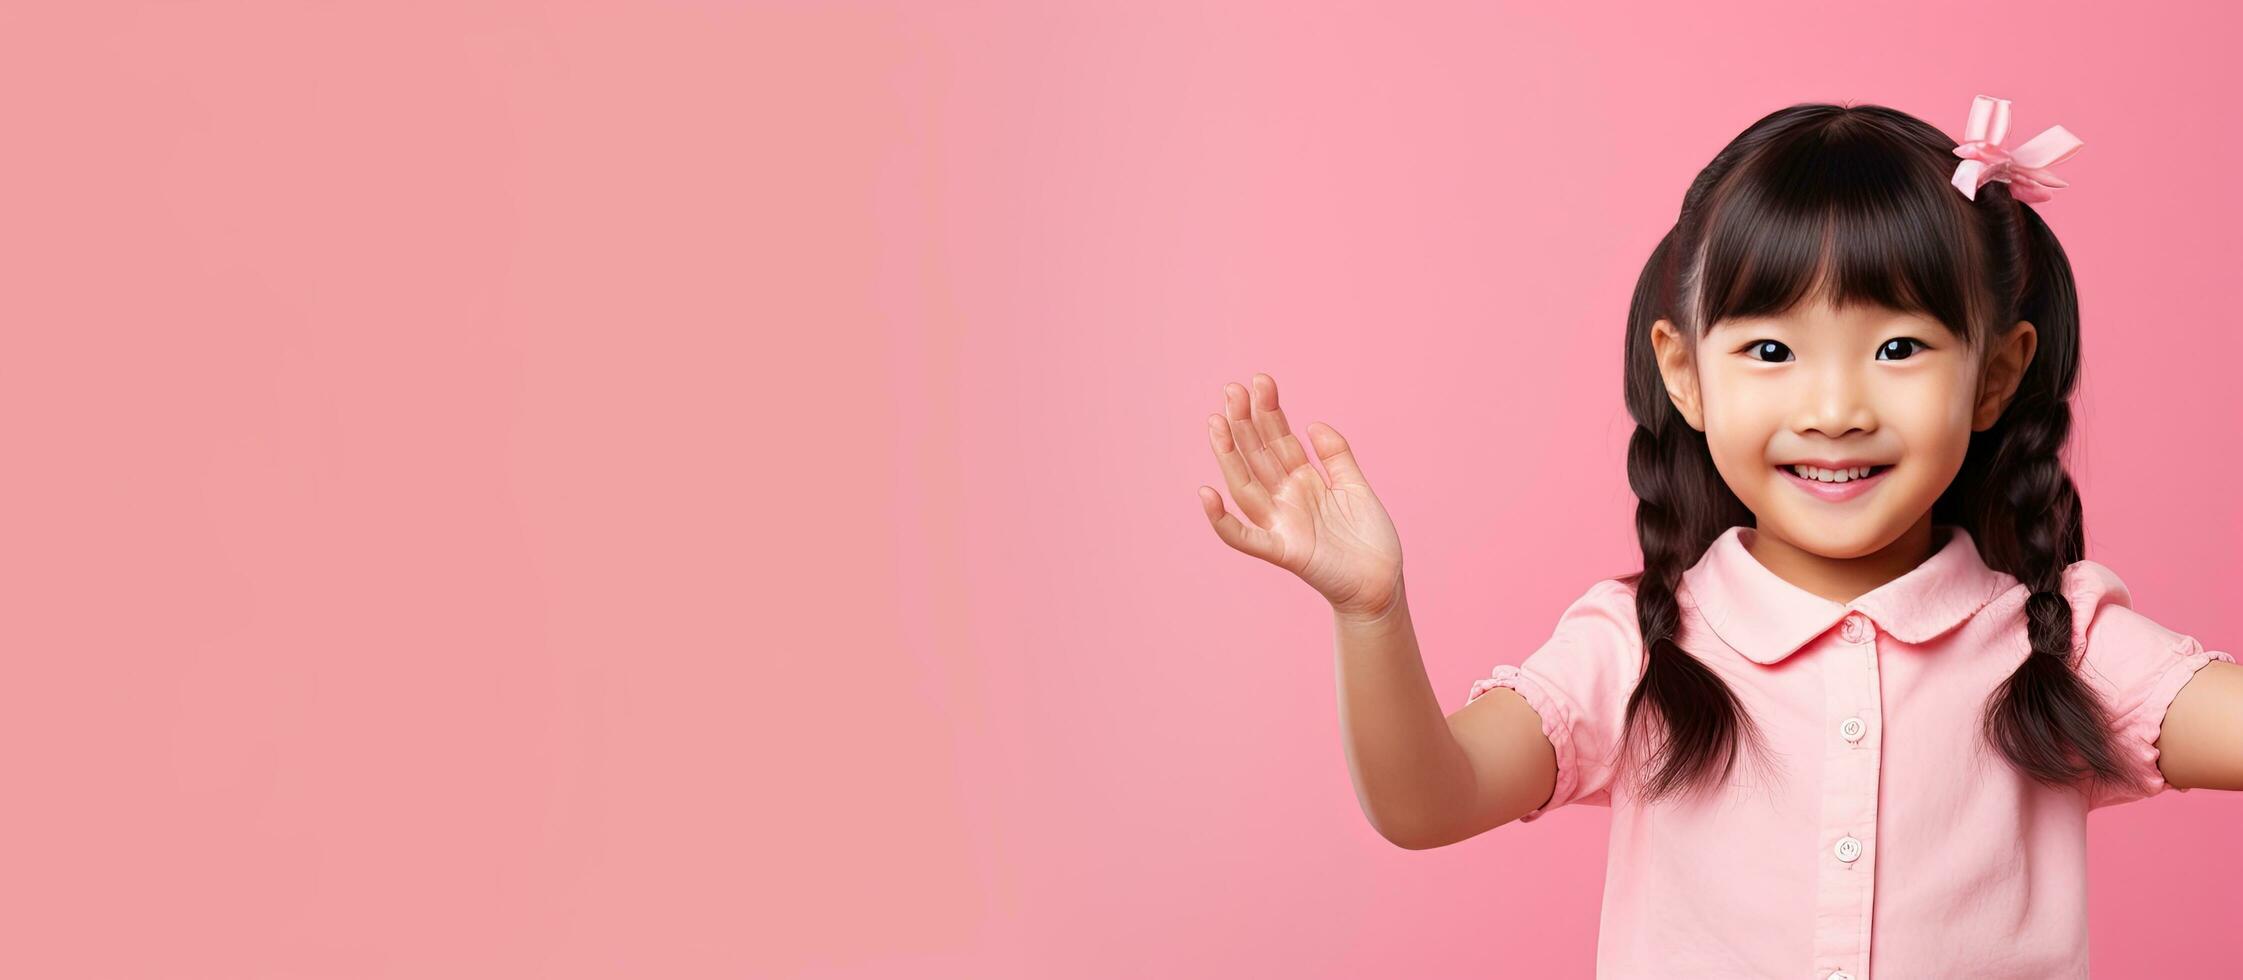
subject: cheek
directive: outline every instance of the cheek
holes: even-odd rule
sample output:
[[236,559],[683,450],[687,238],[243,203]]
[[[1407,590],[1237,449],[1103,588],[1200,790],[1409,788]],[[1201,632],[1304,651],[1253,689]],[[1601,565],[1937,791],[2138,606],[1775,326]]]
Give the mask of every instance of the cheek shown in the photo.
[[1750,504],[1764,493],[1760,488],[1768,485],[1779,475],[1767,459],[1767,433],[1733,419],[1708,430],[1708,452],[1724,481],[1739,498]]
[[1723,390],[1722,397],[1705,401],[1703,419],[1709,450],[1726,474],[1734,475],[1732,465],[1758,467],[1764,464],[1769,441],[1785,427],[1785,407],[1777,390],[1761,390],[1773,387],[1734,384]]
[[1909,456],[1935,461],[1961,460],[1970,442],[1973,409],[1970,389],[1941,378],[1941,383],[1923,385],[1894,400],[1880,413],[1886,424],[1896,429]]

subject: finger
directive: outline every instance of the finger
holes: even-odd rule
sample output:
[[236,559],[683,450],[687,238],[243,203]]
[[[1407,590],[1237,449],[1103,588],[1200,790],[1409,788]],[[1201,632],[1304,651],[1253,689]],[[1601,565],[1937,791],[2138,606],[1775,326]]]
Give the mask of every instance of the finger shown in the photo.
[[1274,451],[1279,463],[1288,474],[1308,463],[1308,454],[1298,439],[1290,431],[1283,412],[1279,406],[1277,385],[1273,377],[1265,373],[1258,373],[1250,379],[1250,401],[1252,417],[1261,440]]
[[1244,386],[1228,382],[1225,386],[1226,414],[1233,438],[1237,443],[1255,478],[1273,493],[1283,485],[1286,471],[1279,463],[1275,454],[1265,446],[1251,419],[1249,394]]
[[1333,485],[1354,485],[1367,487],[1368,483],[1348,442],[1331,425],[1319,421],[1311,423],[1308,430],[1309,438]]
[[1224,416],[1212,414],[1208,416],[1210,443],[1234,500],[1249,519],[1258,524],[1266,524],[1273,505],[1269,491],[1256,480],[1246,460],[1236,445],[1229,422]]
[[1269,532],[1242,523],[1225,510],[1221,496],[1209,487],[1201,486],[1198,491],[1203,510],[1218,536],[1227,544],[1239,551],[1268,561],[1274,553],[1273,547],[1274,541]]

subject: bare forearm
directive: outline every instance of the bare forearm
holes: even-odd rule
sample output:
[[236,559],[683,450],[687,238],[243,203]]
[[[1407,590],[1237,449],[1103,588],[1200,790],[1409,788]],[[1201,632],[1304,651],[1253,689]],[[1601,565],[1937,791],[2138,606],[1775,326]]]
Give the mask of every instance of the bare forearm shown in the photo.
[[1470,762],[1456,741],[1427,676],[1404,593],[1390,610],[1375,620],[1335,612],[1337,688],[1341,728],[1352,779],[1364,812],[1381,835],[1403,847],[1420,847],[1447,838],[1449,829],[1468,811],[1475,796],[1475,781]]

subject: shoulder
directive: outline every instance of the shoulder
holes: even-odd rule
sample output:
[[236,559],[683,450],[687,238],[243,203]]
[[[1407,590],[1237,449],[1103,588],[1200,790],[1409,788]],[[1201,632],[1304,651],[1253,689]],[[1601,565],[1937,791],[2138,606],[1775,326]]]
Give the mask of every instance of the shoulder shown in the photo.
[[2104,564],[2083,559],[2068,566],[2062,574],[2059,590],[2071,614],[2072,639],[2076,648],[2084,647],[2090,656],[2145,650],[2164,651],[2184,639],[2181,634],[2168,630],[2134,610],[2130,589],[2116,572]]
[[2062,572],[2060,591],[2077,612],[2094,612],[2109,606],[2131,607],[2132,603],[2130,591],[2122,579],[2111,568],[2092,560],[2081,560],[2070,565]]
[[1600,579],[1592,584],[1572,603],[1576,607],[1586,605],[1609,608],[1622,607],[1633,611],[1638,590],[1628,579],[1617,577]]
[[1635,588],[1617,577],[1593,582],[1564,608],[1547,637],[1518,664],[1500,664],[1473,685],[1468,701],[1497,686],[1516,688],[1540,710],[1550,710],[1549,695],[1559,696],[1569,705],[1595,702],[1633,672],[1625,669],[1641,661],[1641,645],[1636,621]]
[[1621,578],[1606,578],[1593,583],[1568,605],[1560,616],[1546,649],[1563,649],[1574,655],[1587,653],[1603,660],[1632,665],[1640,656],[1642,646],[1634,586]]
[[1595,581],[1564,609],[1547,639],[1516,665],[1497,665],[1489,676],[1475,683],[1472,698],[1497,685],[1517,688],[1541,711],[1556,710],[1555,718],[1600,718],[1615,700],[1624,700],[1637,678],[1644,658],[1635,605],[1635,588],[1616,577]]
[[1630,632],[1636,631],[1636,587],[1621,578],[1606,578],[1593,583],[1567,607],[1560,619],[1589,618],[1610,618],[1622,620]]
[[[2093,625],[2100,619],[2122,619],[2132,612],[2132,593],[2119,575],[2106,565],[2090,560],[2081,560],[2071,564],[2061,573],[2056,593],[2070,614],[2074,648],[2086,641]],[[2002,573],[2003,586],[1977,615],[1978,619],[1996,621],[2002,629],[2024,629],[2032,612],[2033,589],[2012,575]],[[2113,609],[2126,612],[2111,615]]]

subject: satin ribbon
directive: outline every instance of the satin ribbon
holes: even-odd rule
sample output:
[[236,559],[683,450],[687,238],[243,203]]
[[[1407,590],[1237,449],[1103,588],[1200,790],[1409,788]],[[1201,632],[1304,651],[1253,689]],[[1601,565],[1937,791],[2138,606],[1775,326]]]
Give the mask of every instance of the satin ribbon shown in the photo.
[[2073,155],[2085,144],[2061,125],[2052,126],[2012,150],[2001,145],[2010,127],[2010,100],[1977,95],[1970,111],[1963,142],[1952,151],[1963,159],[1951,179],[1954,186],[1973,201],[1977,190],[1988,182],[1997,180],[2009,183],[2011,196],[2020,201],[2037,204],[2053,199],[2052,189],[2069,186],[2047,169]]

